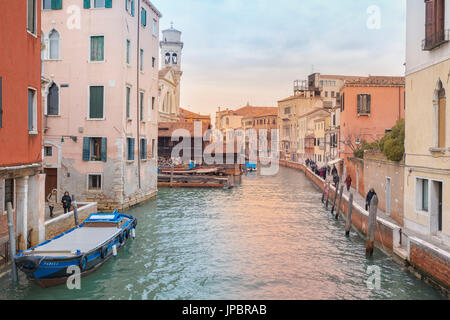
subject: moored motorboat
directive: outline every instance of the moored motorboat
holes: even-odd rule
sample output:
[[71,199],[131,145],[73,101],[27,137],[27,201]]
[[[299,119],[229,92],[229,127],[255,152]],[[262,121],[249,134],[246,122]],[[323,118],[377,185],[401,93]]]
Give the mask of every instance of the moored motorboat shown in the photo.
[[87,220],[78,227],[72,229],[59,235],[54,238],[25,251],[21,251],[15,256],[15,261],[19,269],[25,273],[29,279],[34,280],[42,287],[48,287],[64,283],[73,273],[72,268],[74,266],[78,267],[82,277],[87,275],[96,270],[105,263],[108,259],[117,254],[117,250],[125,245],[129,238],[135,236],[135,230],[137,223],[137,219],[132,216],[118,213],[117,210],[112,214],[104,213],[91,214]]

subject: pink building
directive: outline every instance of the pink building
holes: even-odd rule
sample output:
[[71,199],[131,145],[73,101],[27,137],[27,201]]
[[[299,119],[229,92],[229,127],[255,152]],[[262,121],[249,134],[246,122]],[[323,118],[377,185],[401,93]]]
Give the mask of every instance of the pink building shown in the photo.
[[157,168],[158,66],[159,20],[162,16],[149,0],[110,1],[106,0],[63,0],[56,7],[54,1],[43,1],[43,18],[42,29],[44,49],[43,53],[45,77],[50,80],[43,94],[45,114],[44,123],[44,157],[47,195],[54,187],[58,190],[58,199],[66,191],[77,196],[80,201],[96,201],[100,210],[122,209],[154,196],[157,191]]

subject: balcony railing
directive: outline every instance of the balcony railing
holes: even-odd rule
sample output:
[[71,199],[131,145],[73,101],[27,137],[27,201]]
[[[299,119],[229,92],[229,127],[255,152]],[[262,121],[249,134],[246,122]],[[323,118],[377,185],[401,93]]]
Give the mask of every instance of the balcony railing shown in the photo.
[[432,34],[422,41],[422,50],[425,51],[429,51],[449,41],[450,30],[448,29],[446,30],[442,30],[433,34]]

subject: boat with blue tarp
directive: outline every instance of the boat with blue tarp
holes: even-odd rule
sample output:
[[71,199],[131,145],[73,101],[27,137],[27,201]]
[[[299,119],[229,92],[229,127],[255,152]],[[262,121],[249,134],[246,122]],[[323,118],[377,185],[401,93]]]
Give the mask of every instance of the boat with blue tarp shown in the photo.
[[125,245],[129,239],[135,237],[135,230],[137,223],[137,219],[133,216],[122,214],[116,210],[112,213],[93,213],[81,225],[59,235],[50,240],[24,251],[21,251],[16,255],[15,260],[17,267],[26,274],[29,279],[34,280],[42,287],[48,287],[65,283],[69,277],[73,274],[73,266],[79,267],[79,270],[82,277],[87,275],[98,269],[109,259],[117,254],[117,250]]

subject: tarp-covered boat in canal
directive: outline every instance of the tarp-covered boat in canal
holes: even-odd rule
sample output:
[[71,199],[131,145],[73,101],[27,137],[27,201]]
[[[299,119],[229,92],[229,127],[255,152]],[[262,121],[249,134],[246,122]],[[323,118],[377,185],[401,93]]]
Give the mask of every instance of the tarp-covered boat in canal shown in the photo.
[[41,287],[48,287],[64,283],[74,272],[67,269],[73,266],[78,266],[82,276],[85,276],[96,270],[101,266],[110,258],[117,253],[118,249],[125,245],[128,239],[135,236],[135,230],[137,223],[137,219],[132,216],[118,213],[117,210],[111,214],[103,213],[91,214],[88,219],[78,227],[59,235],[52,239],[25,251],[21,251],[16,255],[15,260],[18,268],[24,272],[30,280],[35,280]]

